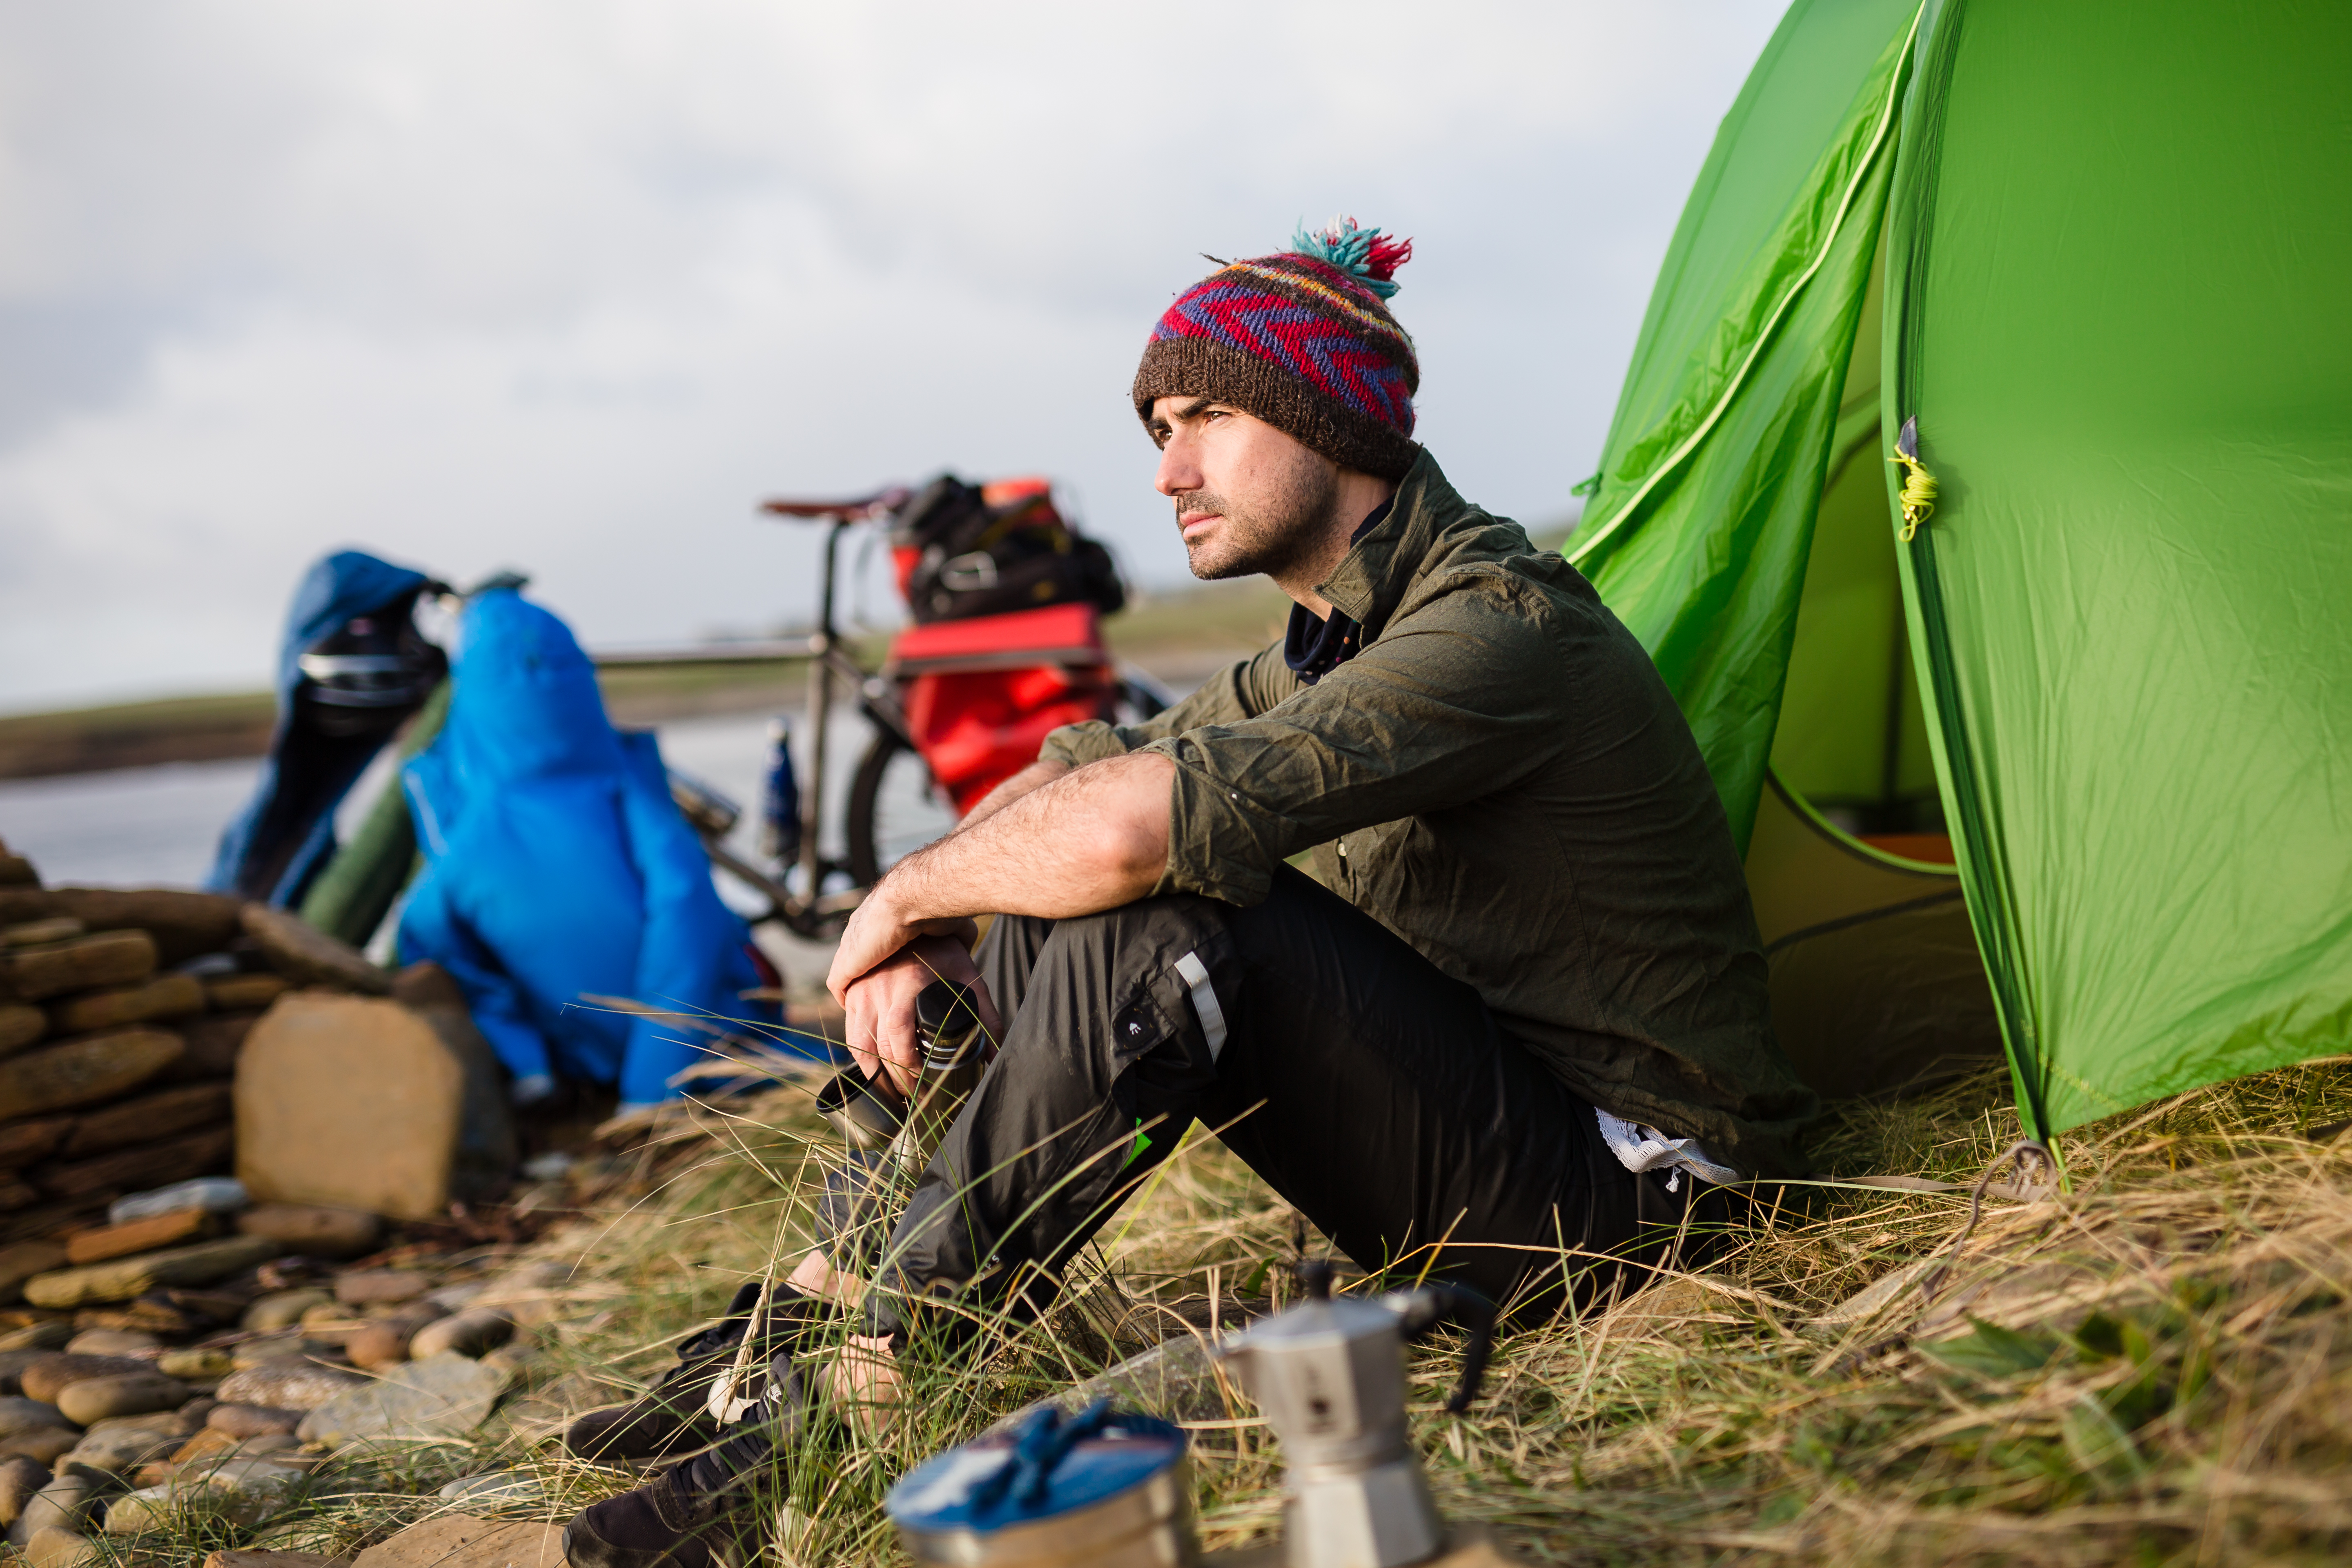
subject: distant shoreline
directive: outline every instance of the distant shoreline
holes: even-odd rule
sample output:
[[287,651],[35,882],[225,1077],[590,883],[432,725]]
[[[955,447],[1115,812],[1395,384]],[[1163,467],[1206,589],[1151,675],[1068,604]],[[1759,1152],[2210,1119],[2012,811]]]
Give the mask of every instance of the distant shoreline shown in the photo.
[[[277,720],[273,694],[259,690],[150,700],[0,717],[0,779],[24,779],[258,756],[266,753]],[[1156,595],[1104,624],[1115,653],[1172,686],[1187,689],[1225,661],[1252,653],[1277,635],[1289,604],[1269,584],[1255,579]],[[781,659],[755,664],[617,669],[600,677],[612,719],[625,727],[646,726],[688,717],[798,710],[804,704],[805,660]]]

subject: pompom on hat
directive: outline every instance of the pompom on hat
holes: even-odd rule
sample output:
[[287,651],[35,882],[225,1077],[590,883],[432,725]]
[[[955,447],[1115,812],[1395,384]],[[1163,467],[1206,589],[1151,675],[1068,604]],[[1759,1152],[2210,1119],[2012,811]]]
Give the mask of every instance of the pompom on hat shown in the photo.
[[1148,425],[1154,402],[1162,396],[1210,397],[1243,409],[1344,466],[1389,479],[1401,479],[1420,452],[1412,438],[1419,370],[1413,344],[1384,302],[1398,290],[1393,270],[1412,256],[1412,246],[1344,217],[1316,234],[1299,230],[1287,251],[1227,264],[1181,294],[1159,320],[1144,352],[1131,393],[1138,414]]

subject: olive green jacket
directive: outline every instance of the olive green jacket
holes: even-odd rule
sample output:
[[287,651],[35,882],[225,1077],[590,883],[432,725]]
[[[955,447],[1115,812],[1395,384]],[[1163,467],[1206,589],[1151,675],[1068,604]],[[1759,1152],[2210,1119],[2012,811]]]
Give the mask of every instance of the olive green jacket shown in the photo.
[[1425,451],[1402,482],[1388,517],[1356,543],[1318,593],[1365,627],[1361,651],[1311,686],[1288,670],[1280,643],[1220,673],[1187,700],[1142,725],[1079,724],[1053,731],[1040,754],[1079,765],[1140,748],[1174,762],[1169,863],[1156,892],[1188,891],[1245,906],[1265,898],[1276,866],[1313,846],[1317,876],[1483,996],[1504,1030],[1537,1052],[1571,1090],[1619,1117],[1703,1141],[1710,1153],[1750,1172],[1787,1172],[1792,1136],[1818,1108],[1778,1047],[1769,1021],[1766,966],[1729,826],[1689,728],[1643,649],[1559,553],[1536,551],[1520,527],[1464,502]]

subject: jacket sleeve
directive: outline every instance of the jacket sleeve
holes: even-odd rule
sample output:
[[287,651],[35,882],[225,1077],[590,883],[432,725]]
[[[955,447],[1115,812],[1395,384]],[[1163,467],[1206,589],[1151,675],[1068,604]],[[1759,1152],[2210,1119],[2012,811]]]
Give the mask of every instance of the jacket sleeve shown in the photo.
[[1155,892],[1189,891],[1240,905],[1255,904],[1269,891],[1274,868],[1297,852],[1353,832],[1431,811],[1465,806],[1526,776],[1560,744],[1570,723],[1570,673],[1538,610],[1498,584],[1470,584],[1391,626],[1355,658],[1261,712],[1200,725],[1142,745],[1174,761],[1168,866]]
[[1039,759],[1059,761],[1075,767],[1124,753],[1202,726],[1246,720],[1267,710],[1302,687],[1285,661],[1280,642],[1255,656],[1219,671],[1192,694],[1153,718],[1137,725],[1117,726],[1097,721],[1066,726],[1050,732],[1041,747]]
[[630,856],[642,881],[645,904],[633,999],[669,1015],[633,1019],[619,1077],[620,1099],[628,1105],[652,1104],[678,1095],[678,1074],[713,1062],[712,1047],[747,1010],[737,993],[751,982],[742,946],[750,938],[743,922],[721,903],[713,886],[708,855],[669,796],[666,773],[651,736],[625,735],[630,766],[622,795]]
[[446,879],[429,868],[414,886],[403,909],[395,943],[402,964],[430,961],[440,964],[458,983],[476,1026],[515,1080],[551,1078],[553,1068],[546,1041],[532,1020],[528,998],[453,905]]

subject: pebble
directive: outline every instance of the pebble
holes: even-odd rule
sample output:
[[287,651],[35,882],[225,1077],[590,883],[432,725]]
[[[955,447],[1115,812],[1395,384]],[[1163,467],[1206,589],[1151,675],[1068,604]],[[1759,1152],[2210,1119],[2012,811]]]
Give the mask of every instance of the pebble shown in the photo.
[[37,1322],[0,1334],[0,1353],[30,1351],[47,1352],[62,1346],[75,1335],[75,1329],[69,1321],[53,1320]]
[[176,1433],[126,1424],[113,1424],[100,1430],[85,1433],[79,1443],[57,1460],[55,1468],[60,1476],[82,1476],[102,1484],[112,1482],[119,1477],[177,1447],[181,1440]]
[[79,1442],[81,1435],[71,1427],[61,1426],[30,1429],[0,1439],[0,1455],[26,1458],[45,1466],[54,1466],[61,1456],[74,1448]]
[[46,1527],[31,1533],[25,1547],[25,1557],[32,1568],[91,1568],[102,1561],[102,1554],[96,1543],[79,1532],[57,1527]]
[[297,1432],[303,1439],[336,1446],[377,1439],[403,1442],[431,1440],[467,1433],[486,1420],[507,1384],[503,1375],[461,1356],[445,1355],[393,1368],[382,1380],[368,1382],[313,1408]]
[[290,1362],[302,1364],[340,1355],[341,1345],[323,1339],[313,1339],[297,1331],[249,1342],[234,1348],[230,1353],[236,1371],[263,1366],[278,1367]]
[[151,1370],[136,1373],[84,1379],[68,1385],[58,1396],[58,1406],[68,1420],[85,1426],[110,1418],[177,1409],[193,1396],[194,1391],[182,1382]]
[[509,1342],[516,1330],[510,1315],[497,1309],[484,1308],[464,1311],[425,1325],[414,1334],[407,1352],[418,1360],[450,1352],[478,1358]]
[[28,1500],[54,1478],[46,1465],[25,1457],[14,1457],[0,1460],[0,1529],[14,1525],[24,1510]]
[[0,1436],[12,1436],[25,1431],[63,1425],[61,1415],[53,1405],[19,1396],[0,1397]]
[[109,1534],[134,1534],[177,1527],[190,1507],[199,1507],[236,1525],[248,1527],[261,1522],[289,1500],[309,1473],[300,1468],[257,1457],[239,1458],[116,1499],[107,1509],[104,1528]]
[[323,1289],[307,1288],[271,1293],[258,1298],[249,1305],[243,1318],[242,1326],[248,1331],[265,1332],[285,1329],[299,1323],[306,1311],[316,1305],[332,1303],[332,1296]]
[[245,1187],[234,1178],[217,1176],[199,1178],[118,1199],[108,1208],[109,1224],[116,1225],[184,1209],[199,1209],[215,1213],[229,1213],[244,1208],[248,1201]]
[[26,1397],[54,1404],[67,1386],[86,1379],[137,1373],[152,1373],[156,1370],[152,1361],[113,1356],[79,1355],[60,1352],[43,1355],[26,1365],[19,1374],[20,1387]]
[[76,1531],[84,1519],[98,1484],[88,1477],[60,1475],[37,1490],[26,1502],[11,1533],[11,1539],[26,1540],[47,1527]]
[[340,1276],[333,1286],[335,1298],[347,1306],[357,1307],[408,1301],[423,1295],[434,1287],[430,1277],[412,1270],[392,1269],[363,1269],[352,1271]]
[[228,1351],[217,1348],[186,1348],[164,1351],[157,1362],[157,1369],[165,1375],[190,1382],[208,1382],[225,1378],[236,1370],[235,1359]]
[[373,1248],[380,1233],[380,1222],[374,1215],[357,1210],[305,1205],[265,1204],[245,1212],[236,1222],[241,1233],[266,1237],[294,1253],[333,1258],[352,1256]]
[[298,1409],[235,1404],[219,1404],[206,1416],[206,1426],[238,1438],[248,1438],[277,1435],[291,1435],[299,1425],[305,1412]]
[[131,1357],[142,1351],[155,1351],[161,1348],[162,1341],[150,1333],[111,1329],[90,1329],[78,1334],[65,1345],[66,1353]]
[[250,1547],[216,1549],[204,1560],[201,1568],[349,1568],[350,1559],[331,1559],[322,1554],[298,1551]]
[[357,1375],[306,1363],[278,1361],[244,1368],[225,1380],[215,1392],[223,1403],[310,1410],[368,1381]]

